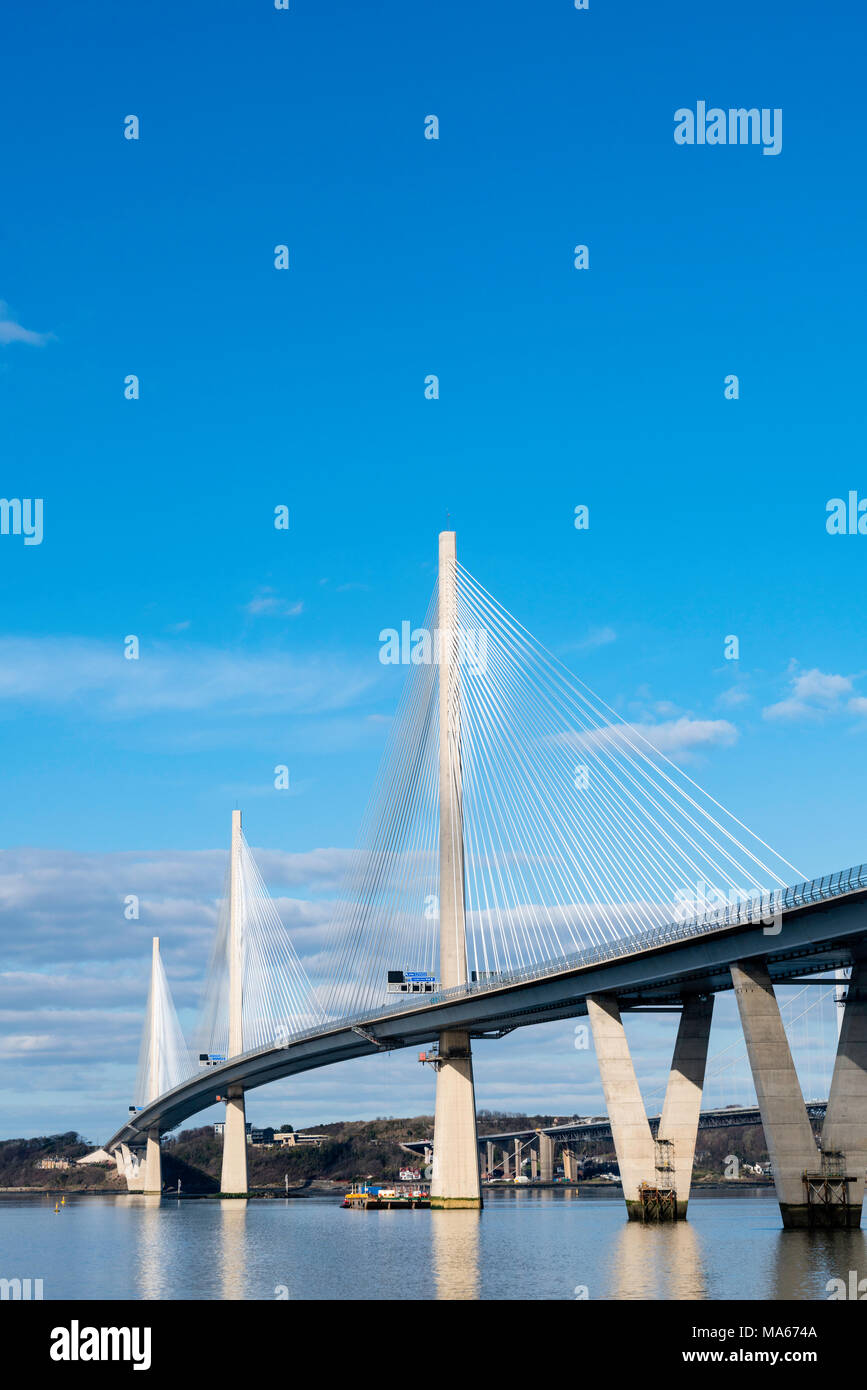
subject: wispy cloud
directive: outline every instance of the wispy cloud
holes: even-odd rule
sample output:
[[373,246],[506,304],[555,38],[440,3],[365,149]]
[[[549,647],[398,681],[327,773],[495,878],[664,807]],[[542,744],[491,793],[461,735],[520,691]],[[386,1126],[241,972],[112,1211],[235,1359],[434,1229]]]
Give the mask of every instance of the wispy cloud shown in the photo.
[[722,692],[718,698],[718,704],[724,707],[735,707],[743,704],[749,701],[750,697],[749,692],[744,688],[742,684],[734,684]]
[[124,660],[122,646],[76,638],[28,638],[0,637],[0,701],[25,701],[43,704],[87,706],[90,713],[127,717],[163,711],[198,711],[206,709],[315,713],[347,708],[376,683],[380,668],[352,664],[329,655],[249,654],[189,644],[142,643],[140,660]]
[[854,693],[854,677],[823,672],[816,668],[801,672],[793,661],[789,666],[790,691],[787,697],[764,708],[763,717],[768,720],[793,721],[804,719],[817,720],[844,713],[859,715],[867,714],[867,699]]
[[25,328],[10,316],[8,306],[4,301],[0,300],[0,344],[6,345],[17,342],[35,346],[43,346],[54,338],[53,334],[33,331]]
[[738,739],[738,731],[735,725],[726,720],[718,719],[697,719],[684,715],[677,718],[654,723],[637,724],[632,727],[662,752],[669,754],[679,754],[703,747],[732,745]]
[[245,607],[245,612],[252,616],[260,616],[264,615],[282,617],[294,617],[299,615],[303,612],[304,606],[302,601],[288,601],[278,596],[273,589],[266,587],[261,589]]
[[617,639],[617,634],[611,626],[604,626],[590,629],[582,640],[568,645],[565,650],[579,652],[593,650],[614,643]]
[[624,722],[584,733],[565,735],[563,739],[576,747],[587,746],[626,745],[636,736],[646,740],[661,752],[685,761],[698,749],[716,746],[730,746],[738,739],[738,731],[735,725],[723,719],[696,719],[684,714],[676,718],[654,722]]

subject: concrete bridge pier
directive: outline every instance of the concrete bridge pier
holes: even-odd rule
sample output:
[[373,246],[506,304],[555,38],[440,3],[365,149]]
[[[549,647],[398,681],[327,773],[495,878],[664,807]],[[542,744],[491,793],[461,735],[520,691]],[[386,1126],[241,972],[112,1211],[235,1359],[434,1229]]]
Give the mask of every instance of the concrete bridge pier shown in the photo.
[[625,1033],[618,1003],[614,998],[606,996],[587,996],[587,1007],[620,1174],[623,1193],[629,1220],[643,1220],[644,1214],[640,1188],[642,1184],[651,1181],[654,1173],[654,1145]]
[[226,1102],[221,1177],[221,1194],[225,1196],[246,1196],[248,1192],[247,1148],[244,1091],[240,1085],[229,1086]]
[[[684,998],[657,1139],[671,1143],[677,1219],[685,1219],[690,1192],[697,1134],[714,1003],[713,996],[693,996]],[[658,1163],[665,1146],[657,1144]]]
[[541,1183],[553,1183],[554,1140],[552,1136],[540,1131],[538,1138],[539,1142],[539,1174]]
[[[849,1180],[846,1185],[847,1213],[832,1223],[856,1228],[860,1227],[867,1165],[867,958],[861,957],[853,966],[849,983],[826,1113],[821,1136],[822,1164],[826,1177],[836,1165]],[[832,1155],[840,1155],[839,1162]]]
[[508,1148],[503,1147],[501,1151],[502,1165],[502,1177],[507,1180],[511,1177],[510,1168],[510,1158]]
[[481,1199],[473,1077],[469,1035],[463,1031],[440,1033],[435,1112],[435,1132],[431,1187],[431,1207],[442,1208],[481,1207]]
[[126,1144],[120,1144],[120,1150],[122,1161],[122,1170],[126,1178],[128,1191],[133,1192],[142,1192],[144,1187],[145,1173],[144,1167],[137,1157],[131,1151]]
[[532,1149],[530,1155],[530,1159],[531,1171],[530,1175],[532,1180],[536,1181],[538,1177],[538,1155],[535,1149]]
[[486,1177],[489,1181],[493,1177],[494,1169],[494,1146],[492,1142],[486,1141],[485,1162]]
[[144,1171],[143,1191],[145,1195],[162,1195],[162,1179],[160,1133],[158,1126],[148,1130]]
[[565,1147],[562,1151],[562,1156],[564,1171],[564,1181],[568,1183],[574,1183],[576,1176],[575,1154],[569,1149]]
[[774,990],[765,963],[750,960],[732,964],[731,973],[768,1150],[771,1159],[776,1191],[784,1228],[804,1227],[811,1224],[805,1173],[819,1171],[820,1160]]
[[607,996],[591,996],[586,1000],[629,1220],[684,1220],[687,1210],[713,1006],[712,998],[691,995],[684,998],[657,1142],[652,1135],[635,1073],[617,1001]]

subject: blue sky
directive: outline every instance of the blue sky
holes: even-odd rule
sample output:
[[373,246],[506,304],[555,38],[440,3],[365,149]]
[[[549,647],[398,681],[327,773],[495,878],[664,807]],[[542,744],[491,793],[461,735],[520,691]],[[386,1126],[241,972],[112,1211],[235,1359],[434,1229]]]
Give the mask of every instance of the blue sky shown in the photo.
[[[402,678],[378,662],[380,629],[423,616],[447,513],[469,570],[624,717],[661,725],[659,739],[709,790],[807,874],[865,860],[863,791],[867,752],[867,667],[861,614],[867,537],[827,535],[827,500],[867,489],[861,435],[864,363],[862,17],[850,7],[739,3],[702,13],[633,4],[372,5],[293,3],[289,13],[256,3],[46,6],[4,17],[0,374],[4,496],[44,498],[44,543],[0,535],[0,819],[3,969],[3,1132],[112,1127],[129,1088],[151,931],[161,930],[168,973],[191,1012],[233,804],[243,805],[249,843],[264,850],[293,926],[329,895],[361,816]],[[508,1039],[478,1060],[478,1102],[574,1112],[599,1093],[594,1070],[577,1065],[568,1028]],[[295,1122],[432,1108],[430,1079],[398,1056],[281,1088]],[[783,108],[783,149],[676,146],[672,114],[702,99],[710,105]],[[142,921],[124,923],[119,902],[144,881]],[[290,766],[292,791],[273,790],[275,764]],[[140,637],[141,660],[123,661],[125,635]],[[723,638],[739,635],[740,661],[723,660]],[[590,246],[590,270],[573,269],[575,244]],[[290,270],[274,270],[274,246],[289,245]],[[140,116],[141,139],[122,138],[127,114]],[[279,503],[291,509],[288,533],[271,525]],[[123,399],[127,374],[140,376],[140,400]],[[590,530],[573,528],[578,503],[590,505]],[[724,400],[726,374],[739,375],[740,399]],[[440,140],[423,139],[427,114],[439,116]],[[65,1099],[83,1065],[94,1083]],[[440,399],[424,399],[427,374],[440,377]]]

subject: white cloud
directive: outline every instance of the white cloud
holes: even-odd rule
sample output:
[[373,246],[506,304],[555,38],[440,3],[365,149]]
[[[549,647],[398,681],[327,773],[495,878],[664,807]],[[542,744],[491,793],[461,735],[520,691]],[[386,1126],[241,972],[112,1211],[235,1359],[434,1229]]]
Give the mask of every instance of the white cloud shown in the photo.
[[175,643],[166,646],[143,637],[141,659],[125,661],[120,640],[115,646],[79,638],[6,638],[0,638],[0,700],[23,700],[54,705],[76,704],[92,712],[128,717],[160,711],[197,711],[208,709],[318,713],[347,707],[374,685],[382,670],[377,663],[354,667],[331,656],[298,656],[281,653],[260,655]]
[[573,645],[570,650],[581,651],[589,651],[613,643],[617,640],[617,635],[614,629],[608,625],[603,627],[590,629],[585,638]]
[[[846,706],[843,697],[853,694],[853,677],[825,673],[816,668],[800,672],[793,663],[790,668],[791,691],[785,699],[765,707],[763,717],[770,720],[820,719],[826,715],[841,712]],[[856,702],[850,699],[849,708]]]
[[26,329],[9,317],[8,306],[4,301],[0,301],[0,344],[7,345],[16,342],[23,343],[34,346],[43,346],[55,336],[48,333],[41,333]]
[[692,719],[686,716],[653,724],[641,724],[632,726],[663,753],[677,753],[703,746],[731,746],[738,738],[738,729],[727,720]]
[[734,707],[746,703],[750,697],[747,691],[741,685],[733,685],[722,692],[718,698],[718,703],[724,707]]
[[260,616],[265,615],[281,617],[291,617],[298,616],[303,612],[304,606],[302,601],[288,601],[281,598],[270,588],[266,587],[261,589],[245,607],[245,612],[252,616]]
[[46,1052],[52,1050],[55,1044],[55,1040],[51,1034],[24,1034],[18,1035],[8,1034],[0,1039],[0,1057],[6,1058],[17,1057],[25,1053]]
[[666,755],[688,755],[700,747],[730,746],[738,739],[737,727],[726,720],[695,719],[685,714],[677,718],[655,722],[640,722],[617,724],[582,734],[568,735],[568,741],[577,746],[584,744],[597,745],[628,743],[630,734],[637,734]]

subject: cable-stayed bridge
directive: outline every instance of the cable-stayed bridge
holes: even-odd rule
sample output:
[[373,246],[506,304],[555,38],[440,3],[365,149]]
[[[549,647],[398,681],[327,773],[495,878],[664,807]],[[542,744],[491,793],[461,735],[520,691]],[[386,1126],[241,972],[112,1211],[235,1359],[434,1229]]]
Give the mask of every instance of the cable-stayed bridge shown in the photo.
[[[867,1015],[862,958],[866,933],[867,868],[863,866],[809,881],[565,669],[457,563],[454,532],[441,534],[438,580],[422,627],[393,635],[410,670],[342,893],[317,954],[301,962],[269,898],[234,812],[228,880],[206,990],[199,1068],[183,1047],[157,955],[135,1108],[109,1143],[132,1171],[129,1148],[147,1141],[142,1188],[159,1192],[159,1135],[216,1100],[225,1100],[223,1192],[247,1191],[244,1093],[271,1080],[379,1051],[435,1044],[436,1104],[432,1205],[481,1206],[471,1043],[538,1022],[587,1015],[601,1075],[630,1217],[685,1215],[715,994],[734,988],[785,1224],[859,1221],[867,1154]],[[820,1151],[813,1138],[773,985],[851,970]],[[622,1023],[629,1010],[676,1012],[680,1020],[657,1136],[649,1126]]]

